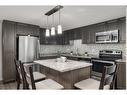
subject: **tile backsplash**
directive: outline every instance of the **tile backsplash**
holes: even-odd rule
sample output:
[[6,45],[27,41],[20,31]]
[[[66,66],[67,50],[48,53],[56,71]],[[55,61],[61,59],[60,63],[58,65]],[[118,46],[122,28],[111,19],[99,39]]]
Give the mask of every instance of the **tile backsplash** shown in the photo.
[[66,52],[74,51],[72,52],[76,53],[77,53],[77,52],[81,54],[85,54],[83,53],[88,52],[88,54],[91,54],[98,55],[100,50],[107,49],[109,49],[122,50],[123,54],[124,57],[126,53],[126,45],[124,44],[82,44],[82,40],[81,39],[79,40],[74,40],[74,44],[72,45],[41,45],[40,50],[40,51],[42,54],[46,54],[57,53],[57,51]]

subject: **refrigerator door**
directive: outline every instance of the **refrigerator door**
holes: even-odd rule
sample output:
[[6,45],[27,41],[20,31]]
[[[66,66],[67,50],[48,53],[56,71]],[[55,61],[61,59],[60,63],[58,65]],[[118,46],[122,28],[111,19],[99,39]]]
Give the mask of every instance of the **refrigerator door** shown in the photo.
[[32,62],[35,58],[36,60],[38,53],[37,55],[38,51],[37,53],[38,48],[37,50],[38,46],[38,38],[37,37],[25,36],[19,36],[19,54],[18,52],[19,56],[19,60],[21,60],[21,62]]

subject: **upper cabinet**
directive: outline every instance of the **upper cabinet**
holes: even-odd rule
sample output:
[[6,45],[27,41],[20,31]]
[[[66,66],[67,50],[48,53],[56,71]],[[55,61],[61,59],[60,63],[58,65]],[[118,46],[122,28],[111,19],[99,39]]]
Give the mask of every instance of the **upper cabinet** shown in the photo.
[[95,40],[96,35],[94,35],[98,32],[104,32],[112,30],[114,30],[118,29],[119,31],[119,43],[125,43],[126,37],[126,28],[125,17],[120,18],[116,19],[103,22],[99,23],[86,26],[77,28],[64,31],[63,30],[63,34],[59,35],[58,36],[57,32],[55,36],[45,37],[45,31],[43,31],[43,34],[41,30],[40,32],[40,43],[43,44],[47,44],[52,45],[50,44],[57,45],[68,45],[70,44],[70,40],[73,40],[82,39],[82,44],[93,44],[97,43],[95,42],[96,38]]
[[125,24],[126,21],[124,16],[123,18],[119,18],[114,20],[107,21],[100,23],[87,26],[84,27],[79,30],[83,29],[82,30],[82,43],[85,44],[95,44],[95,34],[98,32],[104,32],[112,30],[114,30],[118,29],[119,33],[119,43],[125,43],[126,39],[126,22]]
[[104,31],[105,28],[103,23],[100,24],[92,25],[91,25],[83,27],[82,28],[82,44],[94,44],[95,42],[95,34],[96,32],[100,32]]
[[51,33],[49,37],[46,37],[46,32],[44,28],[40,28],[40,44],[45,45],[63,45],[64,44],[63,40],[64,42],[63,36],[65,35],[62,34],[58,35],[56,31],[56,35],[52,36],[51,37]]
[[40,28],[40,44],[46,44],[46,40],[45,33],[45,29],[44,28]]
[[21,23],[17,23],[17,34],[22,35],[28,35],[35,36],[39,36],[39,30],[40,32],[39,27],[39,26],[29,24]]
[[121,20],[120,18],[118,22],[119,34],[119,42],[121,43],[125,43],[126,41],[126,18],[121,18]]

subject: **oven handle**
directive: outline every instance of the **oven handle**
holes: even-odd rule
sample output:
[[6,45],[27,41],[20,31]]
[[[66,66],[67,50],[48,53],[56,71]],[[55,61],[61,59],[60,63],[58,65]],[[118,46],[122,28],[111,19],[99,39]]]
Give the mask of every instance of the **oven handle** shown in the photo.
[[103,60],[92,59],[91,61],[92,63],[95,62],[108,63],[113,64],[114,66],[115,62],[111,61],[107,61]]

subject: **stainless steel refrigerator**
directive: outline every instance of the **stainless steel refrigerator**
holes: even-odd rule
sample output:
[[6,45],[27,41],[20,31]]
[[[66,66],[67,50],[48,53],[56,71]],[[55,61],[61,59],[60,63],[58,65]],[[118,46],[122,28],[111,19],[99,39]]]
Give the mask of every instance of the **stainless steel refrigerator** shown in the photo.
[[39,44],[39,38],[31,36],[19,36],[18,39],[18,59],[22,61],[20,62],[32,62],[38,58],[39,50],[40,45]]

